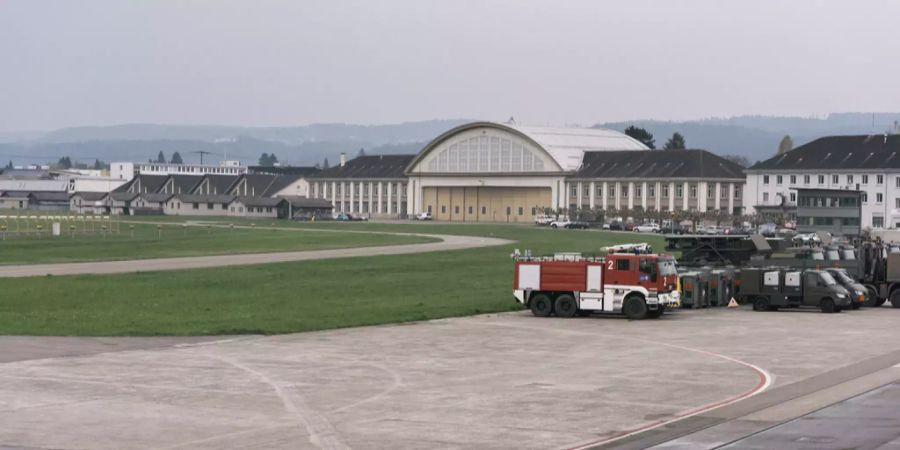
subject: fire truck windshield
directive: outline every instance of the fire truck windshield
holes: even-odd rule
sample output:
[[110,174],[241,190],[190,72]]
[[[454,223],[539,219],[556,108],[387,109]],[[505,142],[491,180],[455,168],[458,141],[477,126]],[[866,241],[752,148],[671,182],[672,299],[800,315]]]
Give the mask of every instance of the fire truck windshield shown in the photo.
[[659,259],[659,275],[666,276],[677,275],[677,272],[674,260],[670,259]]

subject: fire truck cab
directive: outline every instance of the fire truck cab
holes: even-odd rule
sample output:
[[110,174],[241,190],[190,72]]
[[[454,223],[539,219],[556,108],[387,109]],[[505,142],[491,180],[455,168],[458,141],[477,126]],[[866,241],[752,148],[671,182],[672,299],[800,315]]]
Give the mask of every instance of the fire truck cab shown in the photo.
[[667,308],[678,307],[679,295],[676,290],[677,276],[675,260],[671,255],[616,253],[603,258],[583,257],[578,254],[559,254],[552,257],[517,258],[515,264],[514,287],[513,293],[516,300],[530,309],[535,316],[545,317],[554,314],[559,317],[572,317],[579,314],[604,313],[623,314],[630,319],[659,318]]

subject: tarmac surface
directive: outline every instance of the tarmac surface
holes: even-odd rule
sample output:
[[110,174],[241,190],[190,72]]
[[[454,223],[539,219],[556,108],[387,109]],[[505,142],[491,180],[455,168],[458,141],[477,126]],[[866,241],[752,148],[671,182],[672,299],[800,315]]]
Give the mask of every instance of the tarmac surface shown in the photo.
[[[679,448],[705,448],[765,437],[755,426],[792,433],[789,421],[900,379],[900,326],[900,310],[881,308],[828,315],[812,311],[757,312],[726,309],[680,311],[657,320],[631,321],[615,317],[565,319],[533,317],[525,312],[266,337],[250,336],[206,342],[152,342],[142,349],[98,347],[95,338],[86,338],[85,351],[77,352],[77,340],[66,341],[67,354],[50,356],[39,348],[59,346],[58,338],[0,338],[0,349],[30,346],[11,361],[0,363],[0,447],[121,449],[232,448],[580,448],[620,446],[640,448],[683,439]],[[716,439],[704,442],[702,433],[713,431]],[[753,419],[762,412],[778,420]],[[725,432],[743,417],[737,431]]]
[[[310,251],[239,254],[205,256],[166,258],[51,264],[37,264],[0,266],[0,278],[57,275],[106,274],[202,268],[327,259],[387,255],[395,255],[465,249],[509,244],[514,241],[487,237],[417,234],[418,235],[441,239],[437,242]],[[278,228],[303,233],[303,229],[289,228]],[[333,231],[337,232],[355,232],[353,231]],[[267,227],[256,227],[263,230]]]

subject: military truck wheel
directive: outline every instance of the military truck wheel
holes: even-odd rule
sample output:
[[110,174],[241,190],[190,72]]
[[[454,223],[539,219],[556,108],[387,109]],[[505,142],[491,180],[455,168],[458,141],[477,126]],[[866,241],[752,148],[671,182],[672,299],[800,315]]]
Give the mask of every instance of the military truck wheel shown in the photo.
[[538,317],[548,317],[552,312],[552,303],[550,299],[547,295],[543,294],[536,294],[531,298],[530,303],[530,307],[533,314]]
[[894,308],[900,308],[900,289],[898,289],[891,292],[890,299],[891,303]]
[[753,309],[756,311],[769,311],[769,302],[767,298],[763,297],[757,297],[753,303]]
[[862,306],[869,307],[873,307],[878,306],[878,297],[877,292],[874,287],[867,286],[867,297]]
[[647,318],[648,309],[644,299],[637,295],[626,298],[623,307],[623,312],[629,320],[641,320]]
[[558,317],[563,317],[567,318],[574,317],[578,311],[577,305],[575,299],[570,295],[564,294],[557,297],[554,304],[554,309]]
[[833,300],[829,298],[826,298],[820,301],[820,308],[823,313],[833,313],[837,311],[835,304]]

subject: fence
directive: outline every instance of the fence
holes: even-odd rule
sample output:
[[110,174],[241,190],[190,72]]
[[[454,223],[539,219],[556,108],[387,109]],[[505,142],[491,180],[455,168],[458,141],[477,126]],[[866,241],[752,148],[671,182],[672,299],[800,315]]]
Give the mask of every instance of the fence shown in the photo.
[[73,239],[80,235],[104,236],[121,233],[121,224],[120,219],[114,216],[74,215],[0,215],[0,239],[4,240],[14,238],[37,238],[68,237]]

